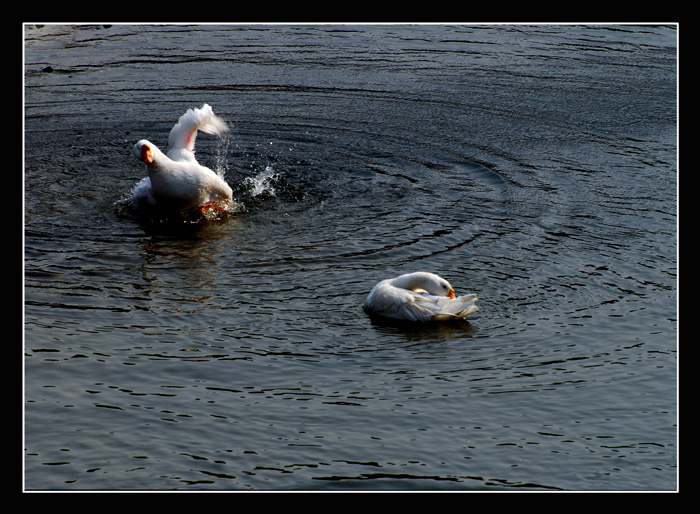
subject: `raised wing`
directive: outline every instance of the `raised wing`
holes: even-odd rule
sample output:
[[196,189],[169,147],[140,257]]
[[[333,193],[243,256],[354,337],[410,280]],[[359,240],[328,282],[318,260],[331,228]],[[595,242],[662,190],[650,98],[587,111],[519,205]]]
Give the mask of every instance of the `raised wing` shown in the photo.
[[200,108],[190,109],[184,114],[180,118],[178,122],[172,129],[169,136],[167,156],[173,160],[194,160],[194,153],[196,136],[198,131],[216,135],[220,135],[228,130],[227,124],[220,118],[214,114],[210,105],[205,104]]

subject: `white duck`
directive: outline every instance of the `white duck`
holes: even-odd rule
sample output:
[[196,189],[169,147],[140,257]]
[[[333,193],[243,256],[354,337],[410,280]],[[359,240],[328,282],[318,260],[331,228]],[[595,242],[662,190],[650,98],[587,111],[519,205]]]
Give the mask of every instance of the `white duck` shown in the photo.
[[473,294],[459,297],[455,297],[455,291],[447,281],[432,273],[422,272],[401,275],[396,278],[384,280],[375,285],[365,301],[364,307],[369,313],[395,319],[421,322],[455,320],[460,319],[477,310],[476,302],[477,296]]
[[169,135],[167,155],[163,153],[160,149],[148,140],[141,140],[135,144],[134,150],[136,157],[147,164],[149,176],[142,181],[135,189],[134,196],[136,200],[145,200],[152,205],[170,209],[183,210],[196,207],[203,213],[208,207],[223,212],[232,202],[232,189],[218,174],[197,162],[194,153],[195,140],[198,131],[219,135],[228,130],[226,123],[214,114],[212,109],[207,103],[200,108],[189,109],[172,129]]

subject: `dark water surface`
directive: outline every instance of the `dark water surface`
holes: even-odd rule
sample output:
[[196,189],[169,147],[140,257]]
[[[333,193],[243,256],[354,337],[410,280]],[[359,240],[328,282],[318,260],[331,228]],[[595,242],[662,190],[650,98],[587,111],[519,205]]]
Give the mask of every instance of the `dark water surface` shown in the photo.
[[[677,486],[676,26],[55,26],[25,27],[25,361],[25,489],[321,490],[675,490]],[[144,137],[165,147],[170,128],[187,109],[208,102],[232,127],[225,139],[200,134],[197,151],[200,162],[224,172],[242,207],[237,215],[215,222],[187,224],[142,218],[129,207],[128,195],[147,170],[132,156],[132,144]],[[361,311],[362,300],[378,280],[420,269],[447,277],[459,294],[478,292],[481,310],[464,323],[417,328],[375,324]]]

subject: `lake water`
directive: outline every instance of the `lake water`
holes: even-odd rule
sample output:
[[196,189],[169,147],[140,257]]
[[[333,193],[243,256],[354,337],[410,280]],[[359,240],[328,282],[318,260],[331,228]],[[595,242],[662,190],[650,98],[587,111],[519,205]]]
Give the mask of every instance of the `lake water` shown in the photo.
[[[517,25],[83,26],[27,25],[24,31],[24,490],[594,491],[677,490],[677,26]],[[241,207],[236,214],[217,221],[193,223],[147,218],[130,208],[130,191],[147,173],[131,149],[143,137],[165,147],[169,130],[187,109],[207,102],[232,128],[223,139],[200,133],[196,148],[199,161],[224,173]],[[415,327],[376,323],[364,314],[361,303],[378,280],[417,270],[432,271],[449,280],[459,294],[478,293],[480,310],[461,323]]]

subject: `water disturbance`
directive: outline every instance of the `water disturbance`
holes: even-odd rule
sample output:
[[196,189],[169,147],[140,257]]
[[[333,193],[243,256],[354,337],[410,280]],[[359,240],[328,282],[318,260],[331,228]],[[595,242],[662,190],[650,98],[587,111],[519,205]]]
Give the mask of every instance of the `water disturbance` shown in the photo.
[[[24,139],[24,485],[27,490],[519,490],[676,490],[677,244],[677,32],[675,26],[539,25],[321,25],[121,25],[101,26],[25,26]],[[171,127],[186,110],[207,103],[230,125],[226,136],[198,135],[197,160],[222,174],[234,192],[237,210],[221,219],[184,222],[139,216],[128,201],[147,168],[133,156],[133,144],[144,137],[164,147]],[[447,278],[459,294],[478,293],[480,310],[462,322],[409,327],[378,323],[364,314],[361,303],[377,281],[421,269]]]

